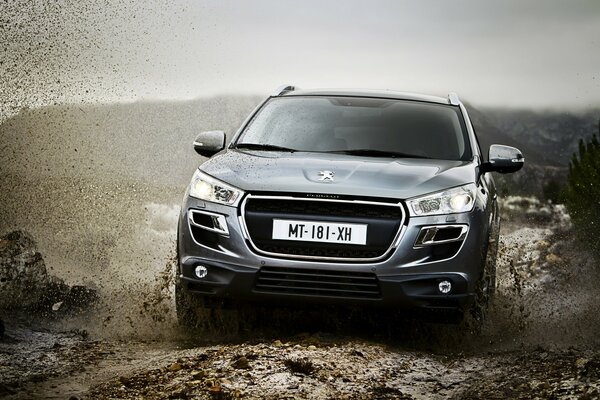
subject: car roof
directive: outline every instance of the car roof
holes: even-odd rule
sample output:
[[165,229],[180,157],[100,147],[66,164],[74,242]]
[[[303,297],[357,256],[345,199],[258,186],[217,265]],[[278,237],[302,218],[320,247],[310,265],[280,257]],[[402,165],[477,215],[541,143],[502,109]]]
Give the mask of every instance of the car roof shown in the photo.
[[451,104],[448,98],[436,96],[413,93],[388,90],[347,89],[313,89],[309,90],[295,90],[285,91],[278,96],[282,97],[303,96],[327,96],[350,97],[362,97],[383,98],[418,101],[445,104]]

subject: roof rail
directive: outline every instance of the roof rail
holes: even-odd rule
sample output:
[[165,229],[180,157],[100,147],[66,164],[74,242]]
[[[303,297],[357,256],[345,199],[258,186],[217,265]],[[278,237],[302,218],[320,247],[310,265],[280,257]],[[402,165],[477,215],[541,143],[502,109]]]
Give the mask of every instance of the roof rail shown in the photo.
[[292,85],[281,85],[273,92],[272,92],[271,96],[274,97],[279,96],[291,91],[297,90],[298,88]]
[[460,101],[458,95],[454,92],[450,92],[448,95],[448,100],[451,105],[459,105],[460,103]]

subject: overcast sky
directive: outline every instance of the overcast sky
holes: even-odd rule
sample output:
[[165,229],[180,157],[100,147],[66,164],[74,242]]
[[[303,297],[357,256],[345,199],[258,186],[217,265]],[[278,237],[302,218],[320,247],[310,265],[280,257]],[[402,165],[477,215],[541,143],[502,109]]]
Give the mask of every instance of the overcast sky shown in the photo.
[[0,66],[0,95],[23,103],[88,100],[115,101],[143,99],[186,99],[223,93],[266,94],[281,83],[291,83],[305,88],[326,87],[379,88],[443,95],[452,90],[475,105],[568,108],[600,106],[600,0],[480,1],[331,1],[323,0],[183,1],[55,2],[20,0],[1,5],[2,62]]

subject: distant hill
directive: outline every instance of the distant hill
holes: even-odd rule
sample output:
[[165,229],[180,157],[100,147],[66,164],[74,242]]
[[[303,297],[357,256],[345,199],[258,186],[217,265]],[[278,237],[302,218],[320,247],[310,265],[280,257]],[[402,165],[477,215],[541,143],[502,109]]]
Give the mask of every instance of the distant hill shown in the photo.
[[[566,181],[569,159],[578,148],[578,141],[583,138],[588,138],[598,131],[598,122],[600,118],[600,109],[578,113],[520,110],[490,109],[483,109],[475,112],[474,125],[480,125],[484,132],[488,130],[502,132],[504,143],[518,147],[523,151],[526,160],[525,167],[517,174],[497,176],[496,180],[501,190],[513,193],[542,195],[544,185],[553,180],[562,185]],[[499,138],[498,133],[492,133],[490,137]]]
[[598,125],[600,118],[600,108],[579,113],[567,112],[539,112],[528,110],[483,109],[482,111],[489,122],[515,140],[541,153],[549,163],[566,166],[572,154],[577,151],[579,139],[589,139],[594,133],[598,133]]
[[501,144],[516,147],[522,151],[526,158],[527,163],[532,163],[538,165],[560,166],[560,164],[545,155],[534,146],[518,137],[515,137],[504,130],[495,125],[490,114],[467,104],[469,115],[475,129],[481,145],[484,156],[487,160],[487,153],[490,145],[495,144]]

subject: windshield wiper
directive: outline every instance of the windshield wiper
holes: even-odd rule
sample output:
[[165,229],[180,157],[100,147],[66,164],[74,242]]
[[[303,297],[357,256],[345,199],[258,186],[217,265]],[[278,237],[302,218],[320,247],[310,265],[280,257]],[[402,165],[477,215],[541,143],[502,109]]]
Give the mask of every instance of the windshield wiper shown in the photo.
[[297,150],[285,147],[270,144],[250,143],[238,143],[232,148],[237,149],[247,149],[256,150],[275,151],[292,152],[296,152]]
[[328,151],[328,153],[347,154],[351,155],[364,156],[380,157],[403,158],[414,158],[429,159],[430,157],[423,156],[414,154],[381,150],[371,149],[353,149],[349,150],[340,150]]

